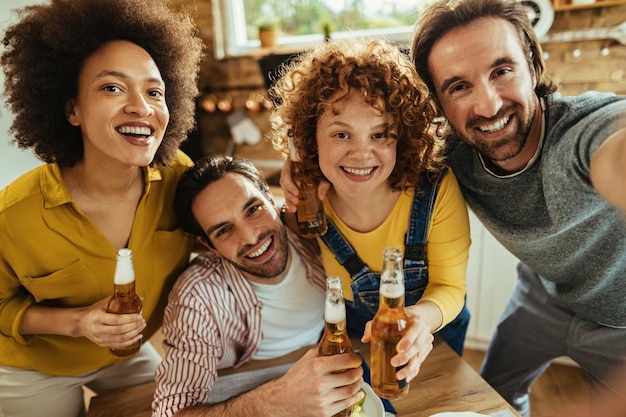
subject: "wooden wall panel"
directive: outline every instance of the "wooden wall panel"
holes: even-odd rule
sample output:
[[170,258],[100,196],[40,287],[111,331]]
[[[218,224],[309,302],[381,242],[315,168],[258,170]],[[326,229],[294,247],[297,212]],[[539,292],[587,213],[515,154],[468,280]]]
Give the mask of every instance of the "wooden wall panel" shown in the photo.
[[[588,90],[611,91],[620,94],[626,94],[626,36],[621,42],[609,39],[566,42],[544,43],[543,48],[547,53],[546,66],[549,73],[559,81],[561,86],[560,90],[563,95],[574,95]],[[612,28],[624,23],[626,19],[626,5],[611,5],[611,6],[577,9],[556,12],[554,21],[549,33],[576,30],[583,30],[587,28]],[[575,50],[581,53],[577,56],[573,55]],[[603,55],[603,50],[608,51],[608,55]]]

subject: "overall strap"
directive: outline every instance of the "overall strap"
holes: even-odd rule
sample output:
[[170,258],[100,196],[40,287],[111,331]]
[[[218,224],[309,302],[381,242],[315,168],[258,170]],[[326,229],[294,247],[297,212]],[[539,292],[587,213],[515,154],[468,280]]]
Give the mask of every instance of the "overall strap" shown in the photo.
[[[409,223],[408,232],[405,237],[404,268],[415,267],[421,267],[426,265],[426,253],[427,233],[440,184],[443,177],[447,171],[447,166],[437,176],[433,181],[432,176],[425,172],[420,189],[416,188]],[[421,190],[424,193],[417,193]]]
[[327,219],[327,231],[321,238],[322,240],[334,255],[337,260],[349,273],[353,280],[369,272],[369,268],[360,258],[356,253],[351,245],[337,229],[331,219]]
[[[416,189],[408,227],[408,232],[405,236],[404,268],[420,266],[425,266],[426,262],[425,250],[427,238],[427,232],[440,183],[447,170],[445,167],[432,182],[429,175],[425,174],[421,188],[425,192],[419,195]],[[351,245],[337,229],[331,219],[327,219],[328,229],[321,239],[335,256],[336,260],[347,270],[353,280],[369,272],[369,268],[356,253]]]

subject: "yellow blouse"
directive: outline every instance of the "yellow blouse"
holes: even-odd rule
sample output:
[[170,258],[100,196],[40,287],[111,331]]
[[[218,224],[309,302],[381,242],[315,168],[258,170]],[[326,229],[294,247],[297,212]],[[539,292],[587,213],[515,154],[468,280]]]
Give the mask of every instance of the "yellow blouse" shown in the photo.
[[[454,175],[450,169],[442,180],[433,211],[427,237],[426,255],[429,272],[429,282],[421,300],[433,301],[441,310],[443,315],[443,327],[455,318],[463,307],[466,290],[466,273],[470,244],[470,231],[467,207]],[[350,243],[359,256],[373,272],[381,272],[384,247],[395,246],[404,249],[405,234],[408,229],[414,191],[402,193],[386,220],[377,229],[364,233],[354,231],[339,219],[327,198],[324,202],[325,211],[343,235]],[[346,299],[353,300],[353,296],[349,285],[351,281],[349,274],[323,242],[318,238],[321,249],[323,262],[327,275],[337,275],[342,277],[344,295]]]
[[[74,203],[56,164],[44,164],[23,175],[0,192],[0,308],[0,365],[39,371],[57,375],[72,375],[107,366],[116,361],[106,348],[100,347],[83,337],[76,338],[56,335],[41,335],[23,336],[20,331],[23,314],[33,304],[64,307],[88,306],[112,294],[116,249]],[[128,246],[133,250],[137,293],[143,297],[143,315],[149,325],[143,332],[145,341],[160,327],[168,292],[176,279],[186,266],[195,239],[178,227],[173,207],[173,199],[178,179],[193,161],[180,151],[172,167],[144,168],[145,190],[137,208]]]

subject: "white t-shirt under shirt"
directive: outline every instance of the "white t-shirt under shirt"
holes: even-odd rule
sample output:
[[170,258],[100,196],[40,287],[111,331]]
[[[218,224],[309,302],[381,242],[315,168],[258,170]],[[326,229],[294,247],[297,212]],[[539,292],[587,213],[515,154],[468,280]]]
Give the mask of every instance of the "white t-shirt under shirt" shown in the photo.
[[292,259],[292,264],[284,280],[278,284],[269,284],[250,283],[254,291],[263,304],[261,315],[262,321],[263,336],[258,350],[252,359],[268,359],[278,357],[289,353],[304,346],[318,343],[324,328],[323,312],[324,308],[324,295],[306,279],[306,270],[302,259],[296,251],[290,246],[290,252]]

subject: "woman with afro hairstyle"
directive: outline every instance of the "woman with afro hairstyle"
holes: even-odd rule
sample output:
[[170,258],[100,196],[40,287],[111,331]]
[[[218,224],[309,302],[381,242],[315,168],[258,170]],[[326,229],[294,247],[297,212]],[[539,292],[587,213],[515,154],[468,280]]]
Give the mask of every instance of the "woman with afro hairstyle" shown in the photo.
[[[433,117],[433,107],[424,84],[417,75],[407,55],[395,45],[379,40],[331,42],[297,58],[284,68],[272,92],[277,105],[271,117],[274,147],[287,153],[290,141],[306,169],[317,173],[318,179],[331,184],[323,204],[329,220],[329,231],[319,240],[326,274],[343,277],[349,333],[369,341],[370,321],[378,308],[379,278],[375,275],[381,272],[384,249],[389,246],[401,247],[405,260],[405,301],[411,321],[406,334],[397,345],[398,354],[393,359],[393,366],[403,367],[397,374],[397,379],[413,379],[432,347],[433,333],[438,332],[460,355],[464,343],[469,317],[464,301],[466,286],[466,269],[470,244],[468,213],[454,174],[444,166],[440,141],[429,131]],[[291,210],[297,205],[297,190],[286,164],[281,173],[281,183]],[[361,261],[355,269],[347,253],[337,248],[350,246]],[[331,235],[333,225],[339,233]],[[406,240],[406,235],[420,238]]]
[[[98,393],[151,380],[161,356],[146,342],[136,357],[119,361],[108,350],[127,346],[141,339],[148,340],[160,326],[167,294],[175,279],[187,265],[194,239],[178,226],[172,204],[178,178],[193,162],[177,149],[194,125],[198,70],[204,47],[190,18],[186,13],[173,11],[161,0],[53,0],[45,4],[26,7],[19,11],[18,22],[8,27],[3,39],[5,49],[0,58],[5,76],[5,98],[15,117],[11,129],[19,148],[30,149],[45,163],[17,179],[0,192],[0,336],[0,415],[73,417],[84,415],[83,385]],[[117,250],[127,247],[133,250],[137,292],[143,299],[142,314],[113,315],[105,312],[105,306],[112,293]]]

